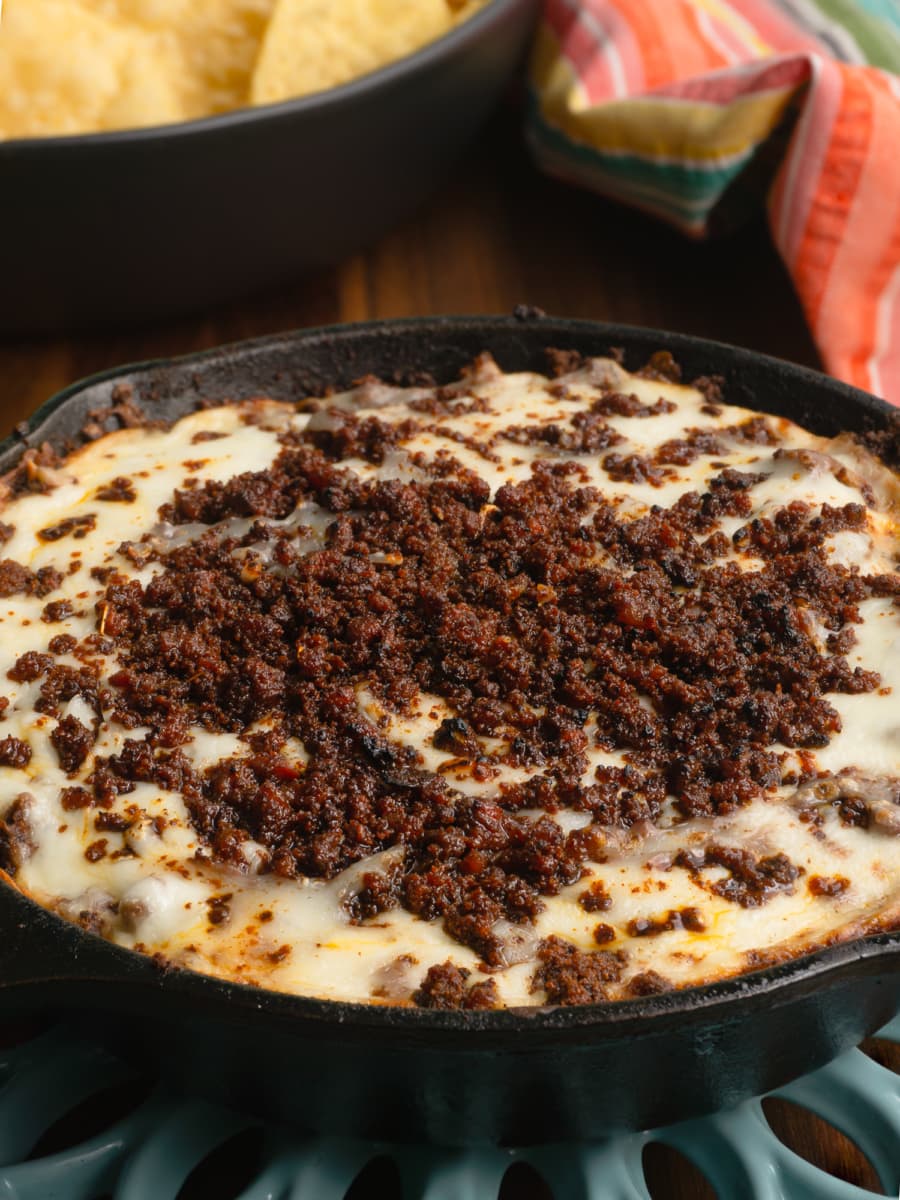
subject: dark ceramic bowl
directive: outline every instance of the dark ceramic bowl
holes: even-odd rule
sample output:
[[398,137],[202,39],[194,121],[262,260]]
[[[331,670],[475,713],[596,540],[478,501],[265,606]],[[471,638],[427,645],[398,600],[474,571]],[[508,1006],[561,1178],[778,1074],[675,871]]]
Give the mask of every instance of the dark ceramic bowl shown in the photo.
[[134,323],[189,313],[334,263],[413,211],[439,184],[498,99],[524,52],[539,0],[492,0],[482,12],[419,52],[349,84],[308,97],[181,124],[95,135],[0,141],[0,336]]
[[[308,999],[237,985],[181,970],[163,972],[147,957],[112,945],[43,910],[0,881],[0,1012],[70,1009],[85,1014],[95,1034],[134,1059],[148,1061],[186,1088],[328,1132],[456,1144],[595,1138],[616,1130],[649,1128],[737,1103],[817,1067],[887,1023],[900,1006],[900,933],[884,933],[713,985],[612,1004],[489,1012],[442,1012]],[[235,399],[264,394],[293,400],[332,384],[346,386],[365,373],[402,378],[425,370],[448,382],[480,351],[489,348],[506,370],[543,369],[546,347],[571,348],[593,355],[621,346],[627,367],[636,368],[657,349],[670,349],[689,377],[721,373],[729,401],[788,416],[823,434],[884,428],[897,416],[881,401],[801,367],[699,339],[627,327],[548,319],[448,318],[307,331],[238,345],[175,361],[125,368],[76,385],[47,404],[30,422],[34,440],[60,441],[79,430],[89,409],[106,406],[117,381],[133,384],[137,399],[154,415],[177,418],[200,398]],[[0,471],[10,468],[21,450],[21,442],[0,446]]]

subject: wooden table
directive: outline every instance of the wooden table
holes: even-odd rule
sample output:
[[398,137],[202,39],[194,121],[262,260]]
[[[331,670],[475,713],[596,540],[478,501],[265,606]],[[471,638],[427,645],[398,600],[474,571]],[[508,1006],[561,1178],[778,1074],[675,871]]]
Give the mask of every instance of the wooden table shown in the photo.
[[[644,217],[546,179],[534,171],[520,145],[513,116],[506,113],[494,122],[442,192],[415,219],[328,273],[298,282],[287,290],[258,297],[191,319],[147,329],[0,345],[0,392],[3,434],[55,391],[84,375],[125,362],[188,352],[224,342],[298,327],[371,318],[451,313],[508,312],[521,301],[538,305],[552,314],[621,321],[677,330],[740,344],[814,367],[820,363],[794,295],[762,220],[725,240],[698,244]],[[843,1136],[809,1116],[779,1103],[770,1109],[777,1134],[805,1156],[856,1184],[878,1188],[873,1169]],[[663,1147],[652,1147],[645,1159],[653,1200],[705,1200],[714,1193],[696,1171]],[[503,1200],[519,1200],[548,1194],[520,1175],[505,1186]],[[889,1051],[895,1069],[900,1056]]]
[[301,281],[290,289],[231,305],[194,319],[132,331],[0,345],[0,398],[4,433],[55,391],[87,374],[125,362],[192,351],[224,342],[303,326],[370,318],[450,313],[509,312],[520,301],[538,305],[551,314],[615,320],[683,331],[742,344],[813,366],[819,362],[788,279],[761,223],[725,241],[698,244],[647,218],[544,178],[534,171],[521,148],[512,116],[504,114],[489,130],[451,181],[424,212],[365,252],[318,277]]

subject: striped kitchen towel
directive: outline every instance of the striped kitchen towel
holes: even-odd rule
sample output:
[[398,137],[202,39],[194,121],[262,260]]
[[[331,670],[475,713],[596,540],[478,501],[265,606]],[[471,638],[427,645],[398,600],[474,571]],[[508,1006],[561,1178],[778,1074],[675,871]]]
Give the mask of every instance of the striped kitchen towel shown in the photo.
[[766,202],[773,238],[790,272],[827,368],[835,375],[900,405],[900,0],[547,0],[534,54],[527,135],[538,162],[549,172],[660,216],[692,236],[704,237],[738,224],[754,208]]

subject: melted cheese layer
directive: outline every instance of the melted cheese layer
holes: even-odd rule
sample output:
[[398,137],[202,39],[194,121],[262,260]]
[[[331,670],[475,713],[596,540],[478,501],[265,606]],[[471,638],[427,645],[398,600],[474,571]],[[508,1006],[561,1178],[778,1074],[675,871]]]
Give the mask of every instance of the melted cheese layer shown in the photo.
[[[269,467],[281,449],[279,434],[313,425],[325,429],[337,409],[399,423],[429,391],[369,384],[335,398],[313,416],[265,399],[192,413],[167,430],[129,429],[109,434],[70,455],[47,492],[8,500],[1,517],[15,528],[2,554],[32,569],[71,571],[49,599],[71,601],[73,613],[54,624],[41,619],[46,599],[18,594],[0,601],[0,678],[9,703],[0,734],[24,740],[33,754],[25,768],[0,767],[0,817],[23,813],[28,837],[20,843],[15,884],[44,904],[132,949],[155,953],[190,969],[298,994],[354,1001],[405,1003],[429,967],[449,960],[478,974],[478,955],[448,937],[441,925],[396,908],[362,924],[350,924],[342,902],[361,887],[362,874],[391,866],[395,849],[359,863],[332,880],[287,880],[265,872],[265,850],[247,842],[244,872],[210,861],[180,796],[143,782],[117,800],[112,811],[132,821],[126,832],[97,834],[94,809],[65,810],[62,789],[86,783],[96,757],[114,754],[145,730],[125,730],[102,713],[95,746],[75,777],[65,775],[49,738],[58,720],[35,710],[41,681],[15,683],[6,674],[25,651],[46,652],[51,638],[66,633],[80,639],[97,630],[96,602],[105,591],[89,568],[104,565],[145,584],[161,569],[158,561],[139,566],[118,549],[149,534],[171,549],[207,528],[165,525],[157,511],[189,477],[202,483]],[[679,819],[671,797],[664,819],[647,831],[602,830],[607,860],[589,865],[590,877],[548,898],[534,925],[508,930],[508,965],[493,974],[503,1005],[531,1005],[545,999],[531,984],[538,942],[552,934],[594,951],[598,921],[611,930],[603,949],[627,949],[628,963],[617,993],[637,974],[652,970],[679,987],[734,975],[768,958],[785,956],[897,921],[900,892],[900,837],[843,823],[834,808],[822,808],[819,824],[810,823],[794,801],[795,787],[786,786],[715,821]],[[833,534],[827,548],[833,561],[872,574],[896,570],[900,497],[897,479],[844,437],[826,442],[784,419],[768,418],[778,446],[757,445],[724,432],[754,415],[733,406],[711,407],[697,390],[627,374],[616,363],[596,360],[552,386],[542,375],[501,373],[485,363],[466,392],[482,401],[474,410],[445,415],[400,443],[379,467],[359,459],[341,463],[361,477],[424,479],[422,460],[447,452],[495,489],[528,478],[540,458],[574,458],[588,481],[632,517],[700,490],[726,466],[764,475],[750,490],[750,516],[720,519],[719,527],[729,538],[739,526],[800,499],[813,507],[866,504],[866,530]],[[881,673],[878,692],[828,696],[842,719],[842,730],[811,756],[819,772],[857,771],[896,781],[900,776],[900,614],[892,599],[863,601],[849,664]],[[697,427],[720,432],[725,449],[668,469],[661,485],[612,478],[602,465],[603,453],[572,454],[495,438],[510,425],[544,426],[564,420],[613,386],[647,404],[668,400],[672,409],[653,416],[607,418],[621,438],[616,453],[641,456]],[[487,781],[431,744],[433,731],[452,711],[440,697],[426,695],[406,716],[389,712],[362,686],[358,689],[359,713],[394,744],[414,748],[425,770],[438,771],[462,795],[495,796],[502,785],[525,781],[535,769],[507,767]],[[797,882],[757,907],[742,907],[710,890],[728,872],[715,865],[690,872],[672,864],[677,852],[703,845],[714,831],[716,842],[760,855],[782,853],[803,871]],[[251,752],[246,741],[232,734],[211,734],[198,727],[184,751],[198,768]],[[308,526],[307,550],[320,546],[332,515],[305,503],[283,523]],[[95,521],[83,536],[43,541],[37,531],[89,513]],[[98,501],[97,491],[123,475],[132,481],[136,497],[129,504]],[[609,896],[602,913],[587,912],[577,900],[593,881]],[[815,894],[806,884],[813,877],[848,880],[838,895]],[[623,755],[591,747],[588,767],[624,764]],[[564,811],[552,816],[568,830],[591,822],[589,814]],[[90,723],[94,716],[77,697],[59,711]],[[744,570],[760,569],[760,561],[732,547],[728,556]],[[701,914],[693,929],[666,917],[687,908]],[[210,902],[227,896],[227,920],[212,922]],[[307,752],[298,741],[283,751],[302,768]],[[252,522],[230,521],[221,534],[243,535]],[[104,682],[122,666],[111,653],[103,662]],[[628,931],[635,921],[659,928],[651,937]],[[104,855],[85,853],[104,837]],[[785,456],[784,451],[813,450],[814,456]],[[77,667],[78,659],[62,654],[56,660]]]

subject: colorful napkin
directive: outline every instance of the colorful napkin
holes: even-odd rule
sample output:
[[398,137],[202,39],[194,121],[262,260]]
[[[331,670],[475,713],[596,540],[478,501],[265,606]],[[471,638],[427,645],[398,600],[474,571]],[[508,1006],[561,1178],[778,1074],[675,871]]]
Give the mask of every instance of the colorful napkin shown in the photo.
[[829,372],[900,405],[900,0],[547,0],[534,56],[527,137],[538,162],[551,173],[662,217],[693,237],[704,237],[734,226],[765,202],[774,241],[788,268]]

